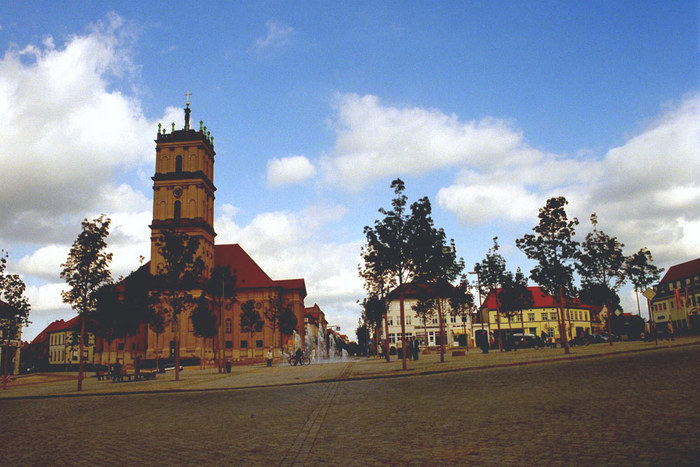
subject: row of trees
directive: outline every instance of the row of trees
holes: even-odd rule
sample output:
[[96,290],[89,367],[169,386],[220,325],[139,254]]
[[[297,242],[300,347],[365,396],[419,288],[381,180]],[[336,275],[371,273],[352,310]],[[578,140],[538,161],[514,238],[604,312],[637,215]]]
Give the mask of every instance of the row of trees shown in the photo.
[[[181,316],[189,311],[195,336],[211,339],[220,372],[223,366],[222,320],[224,301],[236,297],[236,278],[227,267],[216,267],[207,275],[204,260],[198,255],[200,238],[168,230],[162,232],[156,245],[164,261],[154,276],[146,265],[114,284],[109,267],[113,255],[107,252],[107,240],[111,220],[103,215],[90,221],[86,219],[82,222],[82,229],[62,267],[61,276],[71,288],[61,293],[63,300],[74,308],[80,317],[80,330],[74,341],[80,342],[79,352],[82,357],[86,327],[111,344],[114,339],[134,336],[142,325],[146,324],[158,336],[164,332],[166,324],[174,327],[175,379],[179,381]],[[298,320],[289,306],[284,306],[278,296],[269,299],[261,317],[254,300],[249,300],[241,304],[241,329],[251,335],[264,323],[263,316],[272,328],[274,338],[276,331],[280,331],[280,346],[283,334],[290,335],[296,328]],[[84,361],[81,357],[79,367],[78,390],[82,389],[84,374]]]
[[[395,195],[390,210],[380,209],[383,218],[364,228],[366,241],[362,248],[359,272],[368,295],[362,303],[363,312],[361,325],[376,336],[383,320],[387,327],[382,334],[388,336],[387,304],[389,292],[395,289],[399,292],[401,335],[405,347],[404,283],[427,284],[426,294],[420,294],[413,310],[423,323],[436,312],[440,320],[441,358],[444,353],[443,302],[437,297],[449,297],[449,312],[454,315],[464,315],[474,310],[474,299],[463,271],[465,262],[457,257],[453,240],[447,242],[444,230],[434,228],[429,199],[425,197],[412,204],[408,212],[404,181],[396,178],[391,185]],[[592,230],[581,243],[575,240],[575,230],[579,223],[576,218],[568,219],[565,208],[567,202],[564,197],[549,198],[538,214],[539,223],[533,228],[533,233],[516,239],[516,245],[535,265],[528,276],[546,293],[558,299],[559,336],[566,336],[565,312],[576,297],[585,304],[605,306],[610,314],[619,307],[619,289],[627,281],[631,282],[637,296],[638,311],[640,315],[638,294],[658,280],[663,270],[654,266],[651,253],[645,247],[628,257],[623,254],[624,245],[598,228],[597,215],[591,215]],[[533,297],[528,288],[528,278],[519,268],[514,272],[508,271],[496,237],[485,258],[474,266],[481,295],[495,294],[497,308],[497,324],[500,332],[500,316],[512,318],[533,305]],[[461,275],[459,286],[449,287]],[[568,340],[564,338],[565,352],[569,353]],[[385,355],[389,359],[388,343]],[[407,367],[404,354],[403,368]],[[579,275],[577,285],[574,273]],[[609,315],[606,321],[610,325],[611,319]]]
[[[387,311],[387,296],[395,287],[399,295],[401,330],[401,337],[403,348],[407,348],[405,328],[404,285],[410,283],[423,284],[434,293],[445,289],[459,277],[464,268],[464,261],[457,256],[453,239],[448,242],[444,229],[434,227],[431,204],[428,198],[424,197],[410,205],[410,212],[407,208],[408,199],[404,193],[406,184],[400,179],[395,179],[391,185],[395,195],[390,210],[380,209],[383,219],[377,220],[373,226],[365,226],[364,231],[366,242],[363,246],[361,254],[363,261],[359,267],[359,272],[369,296],[363,302],[363,313],[365,324],[375,330],[380,324]],[[444,343],[444,330],[442,300],[437,300],[438,315],[440,319],[440,342]],[[406,370],[406,352],[402,352],[402,367]],[[389,359],[388,339],[385,339],[385,356]],[[441,360],[444,360],[444,346],[441,345]],[[388,328],[384,333],[388,337]]]

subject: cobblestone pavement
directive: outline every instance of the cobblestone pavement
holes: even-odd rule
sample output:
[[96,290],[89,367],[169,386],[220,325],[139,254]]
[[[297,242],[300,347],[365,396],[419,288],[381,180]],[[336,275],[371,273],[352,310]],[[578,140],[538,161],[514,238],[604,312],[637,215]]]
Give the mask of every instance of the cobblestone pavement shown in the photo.
[[[48,395],[75,394],[62,386],[76,381],[25,386],[25,396],[0,399],[0,418],[6,437],[0,448],[2,464],[105,465],[146,463],[154,465],[208,464],[265,465],[375,464],[410,465],[463,464],[568,465],[696,465],[700,460],[700,416],[697,411],[700,345],[662,346],[607,355],[603,358],[580,358],[530,365],[512,365],[512,358],[531,359],[524,351],[515,356],[469,355],[473,359],[493,357],[491,368],[473,363],[474,371],[452,371],[451,363],[439,364],[429,358],[409,364],[414,374],[388,368],[391,364],[363,361],[298,368],[285,367],[236,369],[236,380],[249,387],[233,388],[229,375],[185,371],[183,382],[161,379],[156,392],[140,392],[139,383],[89,382],[123,390],[77,397],[40,397],[39,387],[53,386]],[[381,366],[389,377],[396,371],[404,378],[378,377],[372,365]],[[305,384],[281,385],[280,381],[291,380]]]

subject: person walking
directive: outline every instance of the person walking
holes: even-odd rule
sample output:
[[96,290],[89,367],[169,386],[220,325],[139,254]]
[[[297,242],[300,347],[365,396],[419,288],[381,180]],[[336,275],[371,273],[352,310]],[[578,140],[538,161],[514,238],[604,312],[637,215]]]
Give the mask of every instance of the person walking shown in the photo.
[[272,365],[273,355],[272,348],[268,348],[266,356],[267,358],[266,366],[269,367],[273,366]]
[[412,339],[412,347],[413,359],[417,361],[418,359],[419,361],[419,354],[420,350],[419,341],[415,336]]

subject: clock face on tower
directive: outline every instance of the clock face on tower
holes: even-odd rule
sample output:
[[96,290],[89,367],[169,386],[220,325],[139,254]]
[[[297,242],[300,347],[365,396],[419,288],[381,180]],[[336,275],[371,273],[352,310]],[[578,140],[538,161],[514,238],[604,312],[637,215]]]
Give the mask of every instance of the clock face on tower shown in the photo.
[[174,194],[175,198],[180,198],[182,194],[182,188],[178,187],[174,189]]

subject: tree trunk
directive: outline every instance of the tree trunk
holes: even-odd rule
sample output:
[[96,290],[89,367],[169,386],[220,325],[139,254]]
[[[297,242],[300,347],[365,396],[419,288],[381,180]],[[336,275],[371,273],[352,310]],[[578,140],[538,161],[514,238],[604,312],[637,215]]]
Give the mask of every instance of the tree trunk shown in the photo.
[[401,289],[399,298],[400,300],[400,317],[401,323],[402,355],[402,369],[407,371],[406,353],[407,345],[406,347],[405,330],[405,321],[404,298],[404,293],[403,288],[401,283],[400,285]]
[[570,353],[569,341],[566,337],[566,326],[563,315],[564,311],[563,300],[563,289],[561,285],[559,287],[559,305],[558,309],[559,327],[559,334],[565,349],[565,355]]
[[388,322],[388,310],[386,310],[384,315],[385,331],[385,337],[384,341],[385,341],[384,345],[385,349],[385,357],[388,364],[390,361],[389,349],[390,349],[389,343]]
[[445,339],[444,318],[442,313],[442,309],[441,300],[438,296],[438,306],[439,324],[440,346],[440,362],[444,364],[445,343]]
[[84,344],[85,322],[85,318],[82,312],[80,316],[81,328],[80,332],[79,353],[79,373],[78,377],[77,390],[80,391],[82,390],[82,382],[84,375],[84,360],[83,356]]
[[175,347],[175,381],[179,381],[180,344],[180,319],[179,321],[180,314],[178,313],[175,319],[176,324]]

